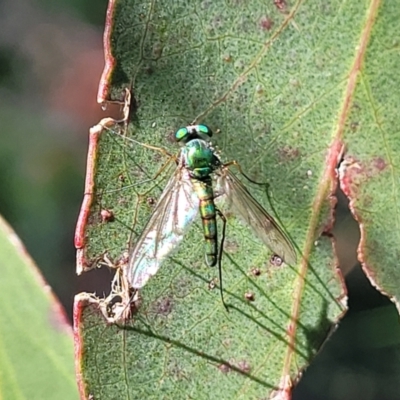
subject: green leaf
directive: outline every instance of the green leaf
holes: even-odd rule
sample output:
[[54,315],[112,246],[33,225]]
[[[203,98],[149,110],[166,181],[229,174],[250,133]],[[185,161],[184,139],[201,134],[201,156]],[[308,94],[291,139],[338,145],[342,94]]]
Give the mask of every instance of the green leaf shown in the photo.
[[[215,140],[225,161],[236,159],[246,173],[259,182],[269,182],[273,200],[270,206],[264,190],[243,180],[255,198],[279,220],[292,239],[298,251],[298,265],[277,267],[270,263],[270,253],[254,235],[233,216],[229,216],[223,265],[224,293],[230,312],[224,310],[217,290],[209,290],[219,272],[204,265],[204,244],[200,220],[188,233],[179,249],[142,290],[133,320],[124,326],[107,325],[102,315],[121,299],[106,303],[86,294],[76,298],[76,327],[82,392],[103,398],[163,398],[261,398],[286,394],[319,349],[331,328],[345,311],[346,297],[329,238],[320,234],[331,229],[337,166],[341,159],[344,142],[353,137],[355,143],[362,137],[352,133],[350,114],[353,98],[361,87],[363,68],[367,68],[368,51],[386,31],[377,29],[396,13],[394,2],[299,3],[213,2],[151,2],[110,1],[106,29],[106,67],[99,90],[99,101],[122,100],[125,88],[131,89],[130,121],[127,127],[104,121],[91,130],[85,198],[77,230],[78,272],[106,263],[123,268],[129,246],[141,232],[164,186],[169,169],[165,168],[156,180],[152,179],[168,159],[163,153],[132,142],[128,138],[178,154],[178,149],[170,139],[177,128],[195,122],[207,123],[216,133]],[[376,43],[385,43],[392,58],[397,57],[395,43],[384,37]]]
[[2,276],[0,282],[1,309],[0,314],[0,360],[1,380],[0,397],[6,399],[54,399],[77,399],[78,395],[74,374],[72,335],[63,310],[49,287],[44,281],[36,267],[16,235],[3,219],[0,219],[0,264],[2,268]]
[[358,49],[354,62],[350,71],[350,77],[345,94],[350,93],[351,101],[344,110],[346,119],[341,127],[347,150],[340,168],[340,183],[343,190],[349,198],[352,211],[360,225],[361,239],[358,251],[358,256],[367,275],[373,285],[389,296],[400,311],[400,271],[398,267],[400,252],[400,120],[398,109],[400,98],[398,88],[400,84],[400,77],[396,70],[400,60],[399,43],[397,33],[400,27],[400,10],[396,2],[389,1],[370,11],[369,22],[364,27],[362,38],[366,46],[365,50]]

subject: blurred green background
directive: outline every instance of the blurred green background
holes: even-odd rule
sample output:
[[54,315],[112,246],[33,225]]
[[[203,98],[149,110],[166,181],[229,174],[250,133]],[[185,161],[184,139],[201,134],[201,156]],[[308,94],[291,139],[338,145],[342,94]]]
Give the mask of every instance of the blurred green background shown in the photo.
[[[71,317],[73,296],[80,291],[107,293],[112,273],[105,268],[91,272],[79,278],[75,276],[75,250],[73,246],[73,235],[83,193],[88,133],[89,128],[106,115],[96,101],[98,84],[103,66],[102,39],[107,0],[1,0],[0,10],[0,212],[16,230]],[[352,220],[344,197],[339,193],[338,215],[335,230],[341,266],[348,284],[350,311],[295,390],[294,399],[364,399],[395,400],[400,398],[398,387],[400,375],[399,361],[400,357],[398,316],[394,307],[371,287],[356,262],[356,250],[359,234],[357,224]]]
[[80,291],[108,291],[110,272],[106,270],[79,278],[75,274],[75,252],[73,244],[73,236],[83,192],[88,134],[89,128],[105,115],[96,101],[97,88],[104,62],[102,43],[103,29],[107,0],[67,0],[63,1],[43,0],[1,0],[0,5],[0,160],[0,212],[9,222],[20,236],[46,278],[57,294],[71,317],[73,295]]

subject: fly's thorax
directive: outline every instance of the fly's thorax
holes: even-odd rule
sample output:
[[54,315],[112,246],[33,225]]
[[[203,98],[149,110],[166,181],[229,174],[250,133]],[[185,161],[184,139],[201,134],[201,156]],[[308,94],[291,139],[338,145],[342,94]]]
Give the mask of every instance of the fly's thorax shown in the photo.
[[209,143],[201,139],[193,139],[187,143],[182,149],[182,153],[183,163],[186,168],[190,171],[190,175],[194,178],[198,179],[202,179],[209,176],[220,164],[220,161],[216,154],[214,150]]

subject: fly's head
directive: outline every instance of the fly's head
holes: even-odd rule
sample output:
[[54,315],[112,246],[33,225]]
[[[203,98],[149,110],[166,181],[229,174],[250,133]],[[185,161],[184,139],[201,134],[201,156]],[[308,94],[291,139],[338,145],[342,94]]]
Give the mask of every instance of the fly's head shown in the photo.
[[203,179],[207,177],[222,165],[219,155],[216,151],[211,142],[212,132],[210,128],[205,125],[190,125],[177,130],[175,137],[177,141],[182,147],[180,160],[180,164],[189,170],[192,177],[196,179]]
[[175,134],[175,138],[178,143],[184,146],[192,140],[196,139],[200,139],[209,142],[213,134],[210,128],[205,125],[192,125],[184,127],[177,130]]

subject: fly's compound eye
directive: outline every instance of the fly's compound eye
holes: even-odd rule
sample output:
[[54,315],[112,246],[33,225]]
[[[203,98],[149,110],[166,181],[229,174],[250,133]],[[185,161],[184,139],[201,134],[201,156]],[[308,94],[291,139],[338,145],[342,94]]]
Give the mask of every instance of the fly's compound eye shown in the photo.
[[209,141],[212,136],[212,130],[205,125],[191,125],[178,129],[175,135],[176,141],[180,143],[185,144],[191,140],[196,139],[201,139],[207,141]]
[[175,138],[177,142],[186,142],[190,135],[189,131],[187,127],[185,127],[177,130],[175,134]]
[[197,133],[198,131],[199,136],[205,139],[211,138],[213,134],[212,133],[211,129],[205,125],[197,125],[196,127]]

